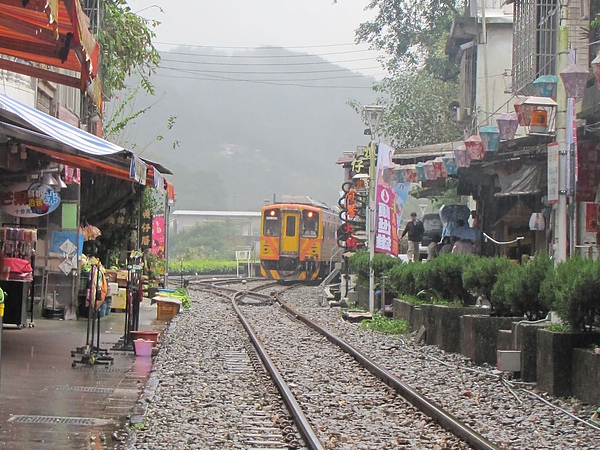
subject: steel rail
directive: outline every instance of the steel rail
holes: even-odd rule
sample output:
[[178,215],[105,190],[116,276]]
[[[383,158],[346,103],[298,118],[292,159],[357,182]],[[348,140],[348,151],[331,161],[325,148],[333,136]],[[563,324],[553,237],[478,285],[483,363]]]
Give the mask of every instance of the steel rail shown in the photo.
[[229,296],[209,288],[198,288],[208,292],[229,298],[236,313],[242,325],[248,334],[252,343],[271,378],[277,387],[293,419],[308,447],[312,450],[325,450],[324,444],[320,441],[315,431],[306,417],[294,395],[275,365],[270,359],[264,346],[237,305],[237,299],[244,296],[249,295],[272,300],[272,296],[252,291],[240,291],[235,289],[218,286],[218,290],[231,292],[233,294]]
[[282,307],[288,313],[325,337],[353,357],[371,373],[397,392],[410,403],[437,423],[443,428],[460,438],[477,450],[500,450],[500,447],[494,444],[465,424],[422,395],[384,368],[378,365],[344,341],[320,326],[284,302],[276,294],[275,299]]

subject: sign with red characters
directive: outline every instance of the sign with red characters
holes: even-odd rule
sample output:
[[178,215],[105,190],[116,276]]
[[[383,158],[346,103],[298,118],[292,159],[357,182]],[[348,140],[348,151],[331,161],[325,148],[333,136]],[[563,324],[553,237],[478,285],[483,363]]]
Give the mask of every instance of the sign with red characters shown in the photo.
[[10,215],[18,217],[36,217],[48,214],[55,210],[60,204],[61,200],[60,195],[51,187],[45,184],[24,182],[26,183],[19,183],[3,188],[0,192],[0,206],[4,212]]

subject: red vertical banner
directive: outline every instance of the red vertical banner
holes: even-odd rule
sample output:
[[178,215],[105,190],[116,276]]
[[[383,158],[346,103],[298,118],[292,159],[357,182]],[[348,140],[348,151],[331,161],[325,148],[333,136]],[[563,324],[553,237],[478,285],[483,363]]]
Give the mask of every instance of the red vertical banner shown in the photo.
[[392,161],[394,149],[385,143],[379,143],[377,159],[377,172],[375,206],[375,240],[374,251],[378,253],[386,253],[395,256],[398,254],[398,220],[397,195],[393,187],[395,178],[394,165]]
[[165,244],[165,221],[163,216],[155,216],[152,221],[152,246],[149,251],[156,255],[160,258],[164,258]]
[[594,141],[580,142],[577,154],[578,166],[578,180],[576,192],[576,201],[587,202],[595,202],[600,182],[600,145]]

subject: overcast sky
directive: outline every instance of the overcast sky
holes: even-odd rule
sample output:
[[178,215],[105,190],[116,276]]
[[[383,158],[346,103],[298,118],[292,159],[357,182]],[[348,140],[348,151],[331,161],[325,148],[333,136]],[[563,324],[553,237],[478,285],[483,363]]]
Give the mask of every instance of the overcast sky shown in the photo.
[[274,46],[284,47],[295,51],[315,54],[344,67],[380,79],[384,73],[376,59],[377,53],[368,50],[366,45],[354,46],[354,31],[360,23],[373,18],[373,12],[363,10],[368,0],[340,0],[336,5],[330,0],[223,0],[201,1],[153,0],[128,0],[133,11],[147,18],[159,20],[162,24],[155,29],[157,36],[155,43],[158,50],[169,50],[170,44],[228,48]]

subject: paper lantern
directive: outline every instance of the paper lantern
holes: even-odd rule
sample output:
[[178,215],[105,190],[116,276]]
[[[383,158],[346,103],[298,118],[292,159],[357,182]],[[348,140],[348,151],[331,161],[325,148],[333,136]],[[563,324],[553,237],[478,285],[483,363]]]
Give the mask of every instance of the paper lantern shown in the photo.
[[445,178],[447,175],[446,168],[442,157],[436,157],[433,161],[434,170],[435,170],[436,179],[441,178]]
[[405,166],[404,172],[404,176],[405,182],[413,183],[417,183],[418,181],[417,174],[416,165],[412,164],[413,165],[409,165]]
[[543,215],[544,214],[535,212],[531,214],[529,222],[529,226],[530,230],[535,231],[540,231],[545,229],[545,220]]
[[496,126],[485,126],[480,129],[480,133],[481,139],[483,146],[485,152],[492,152],[498,150],[500,140],[499,135],[499,128]]
[[431,159],[430,161],[426,161],[424,164],[424,168],[425,176],[426,180],[431,181],[437,179],[433,161]]
[[575,65],[567,65],[560,73],[561,78],[566,92],[567,98],[582,98],[585,90],[589,73],[588,68],[582,65],[573,64]]
[[416,164],[417,180],[421,182],[427,180],[425,174],[424,163],[422,162],[420,162]]
[[396,182],[399,183],[403,183],[405,182],[404,177],[403,167],[401,166],[395,170],[396,178]]
[[456,163],[458,167],[468,167],[470,164],[470,158],[469,153],[466,147],[460,147],[456,149],[455,148],[454,152]]
[[527,106],[523,104],[527,99],[527,97],[521,97],[515,101],[513,106],[515,110],[517,117],[519,125],[524,126],[529,126],[530,119],[531,109],[527,108]]
[[556,75],[542,75],[533,81],[534,88],[537,96],[546,97],[556,99],[556,93],[557,89],[558,79]]
[[447,153],[443,156],[443,160],[445,167],[446,173],[450,176],[457,175],[458,171],[458,166],[454,152],[450,152],[452,153]]
[[496,119],[497,124],[499,132],[499,140],[513,140],[519,125],[517,114],[513,112],[514,113],[504,113],[499,115]]
[[485,154],[484,147],[481,136],[477,135],[473,135],[464,141],[470,160],[482,160]]

